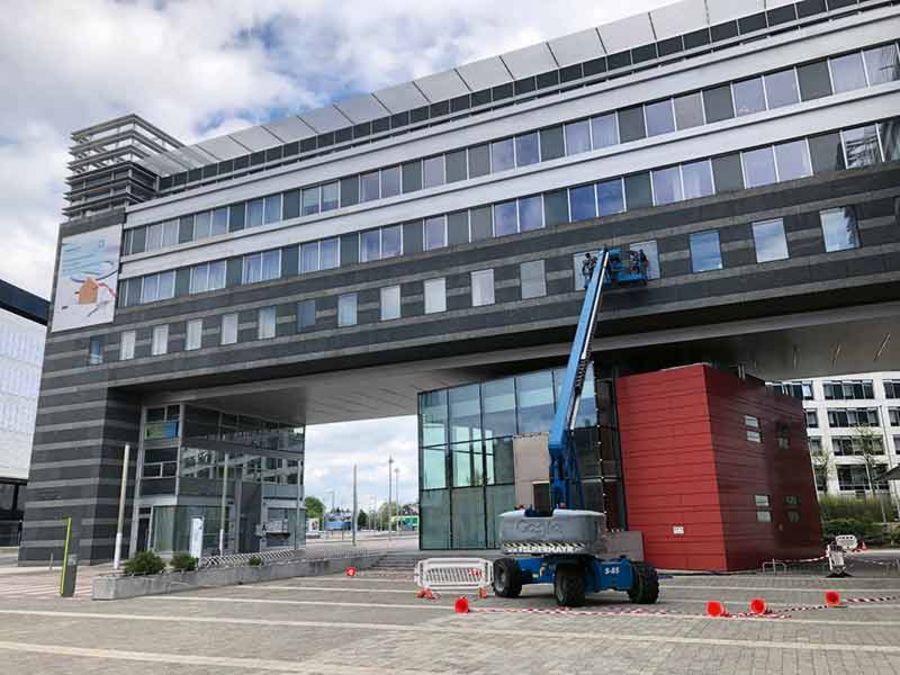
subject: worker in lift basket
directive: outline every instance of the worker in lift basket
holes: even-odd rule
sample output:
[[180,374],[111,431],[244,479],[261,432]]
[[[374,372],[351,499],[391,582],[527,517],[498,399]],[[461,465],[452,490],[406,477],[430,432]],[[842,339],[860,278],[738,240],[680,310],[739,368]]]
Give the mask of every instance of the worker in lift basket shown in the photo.
[[597,257],[586,251],[582,266],[582,273],[584,280],[584,289],[587,289],[597,263]]

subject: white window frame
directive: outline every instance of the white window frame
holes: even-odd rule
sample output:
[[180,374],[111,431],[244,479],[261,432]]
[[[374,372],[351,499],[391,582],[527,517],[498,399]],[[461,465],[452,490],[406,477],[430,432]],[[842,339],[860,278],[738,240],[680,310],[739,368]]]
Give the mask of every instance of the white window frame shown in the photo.
[[220,328],[220,345],[228,345],[237,343],[239,334],[239,315],[236,313],[222,314]]
[[187,321],[186,326],[185,347],[185,351],[191,351],[200,349],[202,345],[203,323],[203,319],[193,319]]
[[[474,271],[470,273],[471,298],[472,306],[475,307],[489,306],[495,304],[495,293],[494,270],[491,268],[487,269]],[[476,294],[476,288],[481,283],[488,283],[483,289],[483,298],[481,293]],[[489,280],[489,283],[482,281]]]
[[[380,321],[386,321],[395,320],[401,318],[402,314],[402,306],[401,289],[400,285],[393,285],[380,288]],[[396,295],[396,314],[393,313],[389,314],[385,312],[386,308],[392,306],[389,301],[392,295]]]
[[[260,307],[257,314],[257,339],[262,340],[275,338],[277,331],[277,311],[275,306]],[[271,316],[271,323],[267,320]]]
[[154,326],[152,330],[151,347],[151,354],[154,356],[160,356],[168,353],[168,348],[169,328],[167,324]]
[[[446,311],[446,279],[443,277],[429,279],[424,281],[423,287],[424,303],[424,310],[425,314],[434,314],[441,313]],[[433,301],[429,302],[429,288],[433,289],[431,295]]]
[[119,359],[123,361],[132,359],[135,357],[136,335],[136,331],[132,330],[122,331],[120,338],[120,350]]

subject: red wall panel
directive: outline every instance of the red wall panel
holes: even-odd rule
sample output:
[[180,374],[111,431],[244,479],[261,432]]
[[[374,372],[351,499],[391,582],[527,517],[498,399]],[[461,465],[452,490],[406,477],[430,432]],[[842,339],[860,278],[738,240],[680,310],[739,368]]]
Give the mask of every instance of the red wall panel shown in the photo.
[[[789,559],[819,555],[821,537],[812,471],[806,447],[805,422],[800,402],[768,391],[760,382],[741,379],[701,364],[689,366],[620,378],[616,383],[623,472],[629,528],[643,532],[646,559],[661,568],[726,570],[754,568],[769,558]],[[758,522],[755,495],[767,495],[772,523]],[[748,439],[745,415],[759,419],[760,444]],[[778,427],[788,429],[789,448],[778,447]],[[800,523],[788,521],[788,509],[800,513]],[[788,506],[785,497],[798,498],[799,507]],[[684,535],[674,534],[675,526],[684,528]]]

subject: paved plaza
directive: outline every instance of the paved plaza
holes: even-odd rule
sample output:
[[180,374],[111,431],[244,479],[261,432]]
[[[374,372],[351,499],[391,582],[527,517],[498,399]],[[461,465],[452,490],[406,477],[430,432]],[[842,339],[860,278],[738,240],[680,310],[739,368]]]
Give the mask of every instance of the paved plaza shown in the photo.
[[[24,575],[0,575],[0,656],[4,673],[94,673],[152,672],[176,674],[270,672],[337,673],[711,673],[900,673],[900,579],[875,577],[826,580],[819,577],[707,576],[679,576],[663,579],[660,603],[636,613],[620,594],[595,595],[583,612],[558,613],[546,587],[530,587],[517,601],[492,597],[472,602],[473,612],[463,616],[453,612],[454,593],[432,601],[418,599],[409,575],[398,572],[363,572],[356,578],[341,576],[315,577],[101,603],[80,592],[75,599],[57,599],[47,589],[49,574],[35,571]],[[764,597],[775,612],[771,618],[706,618],[704,614],[707,599],[722,600],[733,615],[745,610],[752,597]],[[844,599],[890,597],[887,601],[848,604],[847,608],[782,611],[786,608],[821,604],[824,589],[839,589]]]

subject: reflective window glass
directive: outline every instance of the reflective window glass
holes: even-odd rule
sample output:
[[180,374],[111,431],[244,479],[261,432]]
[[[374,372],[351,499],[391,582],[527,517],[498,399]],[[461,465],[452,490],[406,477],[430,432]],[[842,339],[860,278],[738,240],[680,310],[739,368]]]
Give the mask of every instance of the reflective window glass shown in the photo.
[[467,170],[467,153],[465,149],[459,151],[451,152],[446,154],[445,159],[446,169],[445,167],[446,179],[448,183],[464,180],[468,177]]
[[808,141],[812,164],[813,173],[818,173],[836,170],[840,170],[845,168],[843,149],[840,132],[835,132],[809,137]]
[[494,304],[494,273],[492,269],[476,271],[471,273],[471,300],[474,307]]
[[444,161],[443,155],[436,156],[428,158],[423,161],[423,187],[428,188],[445,184]]
[[208,290],[216,290],[225,288],[226,284],[226,277],[227,267],[225,261],[218,261],[209,263]]
[[129,360],[134,358],[135,345],[136,339],[136,332],[132,330],[128,331],[124,331],[121,335],[120,342],[120,360]]
[[732,86],[733,91],[734,105],[736,116],[742,116],[762,111],[766,109],[762,78],[758,77],[739,82],[735,82]]
[[806,101],[832,95],[831,83],[827,61],[822,60],[798,66],[797,73],[799,83],[801,100]]
[[282,211],[282,197],[280,193],[275,195],[271,195],[264,198],[264,209],[265,223],[267,224],[281,221]]
[[221,322],[220,344],[225,345],[237,343],[238,331],[238,315],[234,313],[222,315]]
[[306,273],[318,271],[319,267],[319,246],[318,242],[310,242],[302,245],[300,251],[300,273]]
[[544,207],[544,222],[549,227],[563,224],[569,222],[568,202],[568,195],[566,189],[544,193],[543,197]]
[[357,324],[357,293],[350,293],[338,296],[338,326],[343,327],[352,326]]
[[400,194],[401,190],[401,171],[399,165],[381,170],[381,197],[386,198]]
[[152,251],[161,248],[162,244],[162,223],[148,226],[146,230],[146,238],[145,251]]
[[[162,246],[167,247],[177,245],[179,242],[179,220],[173,220],[163,223],[162,228]],[[222,233],[227,232],[227,208],[217,210],[218,213],[224,211],[226,219],[224,229],[219,232],[213,232],[216,233]]]
[[304,189],[302,192],[302,215],[310,215],[318,213],[320,209],[320,192],[318,187]]
[[194,240],[198,240],[207,238],[210,236],[211,224],[211,212],[205,212],[194,214],[194,227],[193,225]]
[[159,272],[159,282],[158,299],[161,300],[169,299],[174,297],[175,281],[175,270],[164,272]]
[[400,285],[385,287],[380,290],[381,302],[381,310],[380,317],[382,321],[397,319],[401,317],[401,304]]
[[494,205],[494,236],[497,237],[518,233],[517,214],[517,206],[515,201],[499,203]]
[[340,241],[337,237],[319,242],[320,254],[320,269],[331,269],[339,267],[340,263],[340,249],[339,245]]
[[562,126],[555,126],[540,130],[541,161],[546,161],[566,155],[563,128]]
[[682,188],[679,167],[675,166],[664,169],[652,171],[652,179],[655,202],[658,206],[682,200]]
[[551,369],[539,372],[516,376],[516,392],[519,433],[536,433],[548,431],[553,421],[554,411],[554,391],[552,373]]
[[379,260],[381,256],[380,229],[365,231],[360,233],[360,262],[364,263]]
[[774,146],[775,156],[778,170],[779,182],[808,176],[812,174],[806,139],[778,144]]
[[316,320],[316,304],[314,299],[299,301],[297,307],[297,329],[299,333],[315,326]]
[[381,229],[382,237],[382,246],[381,255],[384,259],[398,256],[402,254],[402,225],[387,227]]
[[490,381],[482,384],[483,433],[485,438],[515,435],[517,433],[516,416],[515,382],[512,377],[507,379]]
[[189,292],[192,294],[204,292],[207,290],[208,284],[208,275],[209,269],[208,264],[202,264],[191,267],[190,274],[190,279]]
[[521,263],[520,266],[520,278],[521,298],[524,299],[546,296],[546,284],[545,267],[543,259]]
[[624,178],[625,191],[626,197],[625,203],[629,211],[641,208],[653,206],[651,183],[649,172],[629,175]]
[[566,154],[569,155],[577,154],[591,150],[590,125],[588,120],[583,120],[565,125],[565,138]]
[[262,199],[254,199],[247,202],[247,227],[255,227],[263,224],[263,219],[264,207]]
[[900,116],[895,118],[879,123],[880,137],[882,142],[882,146],[885,161],[895,161],[900,160]]
[[439,216],[425,219],[424,224],[424,251],[433,250],[447,246],[445,221],[443,216]]
[[833,88],[835,93],[866,87],[866,76],[861,52],[855,52],[842,56],[828,59],[832,76]]
[[796,103],[799,101],[799,93],[797,85],[795,70],[791,68],[786,70],[766,75],[764,79],[766,92],[766,98],[769,109],[772,109]]
[[261,279],[261,267],[262,259],[261,254],[252,254],[243,257],[242,284],[258,283]]
[[692,268],[693,273],[713,270],[722,269],[722,261],[719,243],[719,233],[715,230],[710,230],[691,234],[689,239]]
[[[212,216],[211,235],[215,236],[216,235],[226,234],[228,231],[228,225],[229,209],[226,207],[214,210]],[[177,243],[177,233],[175,236]]]
[[540,161],[539,146],[539,136],[536,132],[515,137],[516,165],[521,167],[536,163]]
[[776,182],[776,173],[773,154],[771,146],[742,153],[744,179],[747,188],[751,188]]
[[543,208],[541,195],[518,199],[519,227],[520,231],[526,231],[540,229],[544,226],[543,219]]
[[469,217],[471,240],[474,241],[488,239],[493,236],[493,219],[491,206],[469,209]]
[[653,136],[674,131],[675,129],[675,123],[672,102],[671,98],[645,105],[646,127],[647,136]]
[[163,355],[167,353],[168,349],[168,325],[154,326],[152,330],[151,349],[151,355]]
[[448,402],[447,390],[439,390],[419,394],[419,422],[420,446],[442,445],[447,442]]
[[630,108],[618,111],[618,129],[621,142],[627,142],[643,138],[646,136],[643,110],[643,106],[637,106]]
[[826,251],[831,252],[858,248],[860,244],[858,232],[857,221],[854,210],[850,207],[824,210],[820,212],[820,219]]
[[898,53],[897,44],[891,44],[864,51],[864,58],[870,86],[900,79],[900,60],[898,60]]
[[734,117],[734,107],[732,97],[732,93],[730,85],[725,85],[715,88],[704,90],[703,95],[705,115],[707,123],[711,123],[722,120]]
[[375,171],[370,173],[360,175],[360,193],[361,191],[360,201],[364,202],[379,199],[380,195],[380,181],[379,172]]
[[481,420],[480,387],[476,384],[453,388],[448,390],[450,441],[454,443],[477,440],[481,438]]
[[694,93],[674,98],[675,119],[678,129],[686,129],[704,124],[704,117],[702,96],[700,92]]
[[417,160],[403,164],[401,169],[402,177],[402,185],[403,193],[408,193],[422,189],[422,178],[421,161]]
[[753,223],[752,228],[757,263],[787,259],[788,251],[782,219],[778,218],[771,220]]
[[715,189],[717,193],[739,190],[744,188],[743,178],[740,155],[737,153],[713,158],[712,163]]
[[492,172],[496,172],[511,169],[515,166],[514,143],[512,137],[504,140],[495,142],[491,144],[491,168]]
[[595,190],[593,185],[585,185],[574,188],[570,188],[569,193],[571,221],[575,222],[596,217],[596,207]]
[[873,165],[882,161],[878,143],[877,132],[875,125],[841,130],[847,168],[855,168]]
[[270,280],[279,278],[281,274],[280,264],[281,260],[280,250],[275,250],[262,253],[262,280]]
[[653,240],[647,240],[649,241],[637,242],[629,245],[627,250],[638,253],[638,258],[644,266],[648,279],[656,279],[660,278],[660,272],[657,241]]
[[158,300],[159,286],[159,279],[158,275],[147,275],[143,279],[141,299],[141,303],[153,302]]
[[481,145],[468,148],[468,155],[469,177],[474,178],[480,176],[489,174],[491,171],[491,156],[489,145]]
[[684,195],[684,199],[689,199],[712,195],[714,191],[712,176],[712,169],[710,160],[703,160],[695,162],[686,163],[681,166]]
[[625,211],[625,206],[622,180],[617,178],[609,181],[605,181],[597,184],[596,187],[599,206],[599,214],[602,216],[617,214]]
[[339,202],[339,182],[335,181],[321,185],[321,211],[327,211],[338,208]]
[[444,278],[428,279],[424,283],[425,314],[438,313],[446,311],[446,287]]
[[276,307],[265,307],[259,309],[258,316],[257,339],[267,339],[274,338],[276,334]]
[[603,148],[617,144],[619,140],[617,117],[615,113],[605,115],[591,118],[592,145],[594,149]]
[[359,201],[359,180],[358,175],[340,179],[340,205],[345,206],[356,205]]

